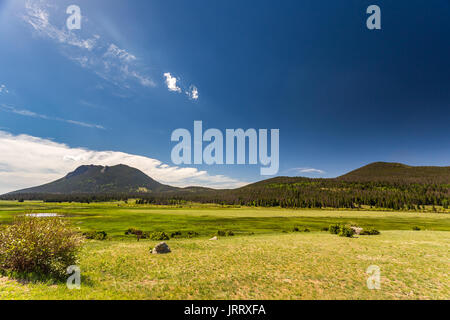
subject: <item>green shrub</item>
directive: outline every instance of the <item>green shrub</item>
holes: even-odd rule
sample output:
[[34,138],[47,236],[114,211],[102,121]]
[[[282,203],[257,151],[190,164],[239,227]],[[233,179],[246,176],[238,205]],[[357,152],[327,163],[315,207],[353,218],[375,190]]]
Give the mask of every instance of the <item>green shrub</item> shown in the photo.
[[342,225],[340,228],[338,235],[342,237],[352,237],[354,233],[354,230],[347,226]]
[[341,227],[341,225],[337,224],[333,224],[329,226],[328,231],[332,234],[339,234]]
[[322,227],[321,230],[322,231],[328,232],[329,230],[329,228],[327,227]]
[[134,227],[132,227],[130,228],[125,231],[125,235],[142,235],[144,232],[141,230]]
[[421,229],[421,228],[417,226],[413,226],[415,227],[412,227],[412,230],[416,231],[420,231]]
[[292,230],[292,232],[299,232],[300,231],[298,227],[294,227]]
[[67,221],[60,218],[41,218],[21,217],[15,219],[12,224],[0,230],[0,268],[8,271],[38,273],[63,278],[66,274],[66,270],[68,266],[77,264],[77,254],[83,242],[83,237],[77,232],[70,227]]
[[170,234],[172,235],[170,237],[172,238],[179,237],[183,234],[182,233],[181,231],[177,231]]
[[168,240],[171,238],[164,232],[151,232],[153,233],[149,233],[149,239],[154,240]]
[[369,229],[361,231],[360,235],[378,235],[381,233],[376,229],[372,228],[370,229]]
[[190,238],[196,237],[200,234],[194,231],[188,231],[187,233],[187,237]]
[[310,229],[309,229],[305,227],[302,231],[305,232],[310,232]]
[[226,231],[225,235],[228,236],[234,236],[234,232],[230,230],[229,230],[227,231]]
[[220,229],[217,233],[218,236],[225,236],[226,234],[226,232],[221,230]]
[[107,236],[107,233],[104,231],[89,231],[84,233],[83,232],[83,236],[87,239],[100,240],[106,240]]

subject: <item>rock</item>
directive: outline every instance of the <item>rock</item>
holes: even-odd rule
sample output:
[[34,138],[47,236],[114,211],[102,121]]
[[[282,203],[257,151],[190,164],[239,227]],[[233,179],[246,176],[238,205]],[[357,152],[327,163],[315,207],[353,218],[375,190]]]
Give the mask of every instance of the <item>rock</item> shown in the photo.
[[219,237],[215,236],[212,238],[208,240],[218,240],[218,238]]
[[171,251],[169,247],[165,242],[162,242],[155,246],[155,247],[151,252],[151,253],[156,254],[163,254],[170,253]]
[[363,228],[359,227],[351,227],[351,228],[354,232],[355,234],[360,235],[360,234],[363,230]]

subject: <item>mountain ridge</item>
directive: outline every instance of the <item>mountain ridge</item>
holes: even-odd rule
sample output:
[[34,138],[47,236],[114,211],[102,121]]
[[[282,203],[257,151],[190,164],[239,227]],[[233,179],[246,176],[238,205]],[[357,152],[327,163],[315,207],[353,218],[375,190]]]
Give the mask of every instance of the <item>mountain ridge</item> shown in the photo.
[[[138,169],[126,165],[121,164],[113,166],[87,165],[80,166],[60,179],[40,186],[18,190],[5,194],[7,195],[30,194],[78,194],[135,193],[175,193],[179,192],[192,193],[215,191],[221,190],[195,186],[180,188],[167,185],[158,182]],[[411,183],[425,183],[450,184],[450,166],[441,167],[437,166],[411,166],[399,163],[379,162],[374,162],[335,178],[322,178],[323,181],[368,182]],[[315,179],[303,177],[275,177],[247,185],[233,190],[249,189],[272,184],[291,184],[300,183]]]

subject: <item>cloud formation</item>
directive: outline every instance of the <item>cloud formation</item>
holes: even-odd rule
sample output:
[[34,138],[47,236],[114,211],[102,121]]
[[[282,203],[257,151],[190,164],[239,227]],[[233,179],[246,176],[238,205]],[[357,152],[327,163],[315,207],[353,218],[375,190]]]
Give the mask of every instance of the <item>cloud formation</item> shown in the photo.
[[[83,39],[77,32],[71,32],[63,27],[60,29],[51,23],[50,18],[50,10],[54,7],[42,0],[27,0],[25,7],[25,13],[22,18],[27,23],[33,27],[37,34],[44,38],[50,39],[60,44],[64,54],[71,60],[77,63],[82,67],[92,71],[103,79],[121,88],[130,88],[133,81],[139,83],[145,87],[155,87],[156,85],[152,79],[141,72],[142,66],[138,64],[136,56],[119,47],[115,44],[103,39],[99,34],[90,34],[87,38]],[[87,33],[86,26],[82,28],[83,33]]]
[[0,95],[1,93],[8,94],[9,92],[7,88],[4,84],[1,84],[0,87]]
[[287,171],[295,172],[297,174],[307,173],[314,174],[325,174],[325,171],[319,169],[311,168],[292,168]]
[[29,117],[37,118],[47,120],[55,121],[64,122],[75,125],[89,128],[104,129],[106,129],[102,126],[97,124],[92,124],[79,121],[63,119],[58,117],[53,117],[42,114],[36,113],[32,111],[24,109],[19,109],[10,105],[0,104],[0,111],[3,111]]
[[73,148],[66,145],[49,140],[26,135],[13,135],[4,131],[0,131],[0,194],[28,187],[40,185],[61,178],[81,165],[92,164],[110,166],[121,164],[125,164],[139,169],[151,177],[162,183],[182,187],[196,185],[218,188],[231,188],[243,186],[247,183],[222,175],[211,175],[204,171],[200,171],[195,168],[184,168],[167,165],[156,159],[115,151],[96,151],[83,148]]
[[165,82],[169,91],[176,92],[181,92],[181,88],[177,86],[177,78],[172,76],[170,72],[166,72],[168,73],[164,73],[164,77],[166,78]]
[[194,100],[197,100],[199,97],[199,93],[197,87],[193,86],[191,86],[189,91],[187,93],[190,98]]

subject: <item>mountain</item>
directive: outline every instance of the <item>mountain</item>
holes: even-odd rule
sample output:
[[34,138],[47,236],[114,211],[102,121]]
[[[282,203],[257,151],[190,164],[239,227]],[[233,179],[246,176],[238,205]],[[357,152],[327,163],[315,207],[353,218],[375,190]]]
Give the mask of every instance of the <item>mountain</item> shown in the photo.
[[92,194],[119,193],[130,193],[141,192],[145,193],[177,190],[177,188],[162,184],[154,180],[139,170],[122,164],[110,167],[106,166],[84,165],[79,167],[74,171],[60,179],[50,183],[36,187],[16,191],[9,194],[73,194],[88,193]]
[[411,166],[399,163],[375,162],[350,172],[337,178],[338,180],[347,181],[369,182],[370,181],[400,182],[407,183],[427,183],[446,184],[450,183],[450,167],[424,166]]
[[4,196],[1,198],[13,198],[19,195],[29,195],[33,198],[51,194],[67,195],[80,194],[132,194],[136,193],[158,194],[167,199],[174,196],[191,201],[202,201],[207,198],[214,202],[236,197],[255,198],[261,199],[269,196],[280,197],[284,194],[286,188],[290,190],[295,189],[303,194],[307,193],[324,192],[328,190],[343,190],[347,188],[357,188],[353,182],[363,183],[380,182],[390,186],[388,189],[392,191],[391,184],[410,185],[412,189],[414,184],[431,185],[437,184],[444,186],[450,183],[450,167],[415,167],[397,163],[375,162],[336,178],[316,179],[301,177],[277,177],[253,183],[237,189],[227,190],[217,190],[200,187],[177,188],[162,184],[154,180],[139,170],[125,165],[118,165],[109,167],[90,165],[81,166],[63,178],[41,186],[15,191]]

